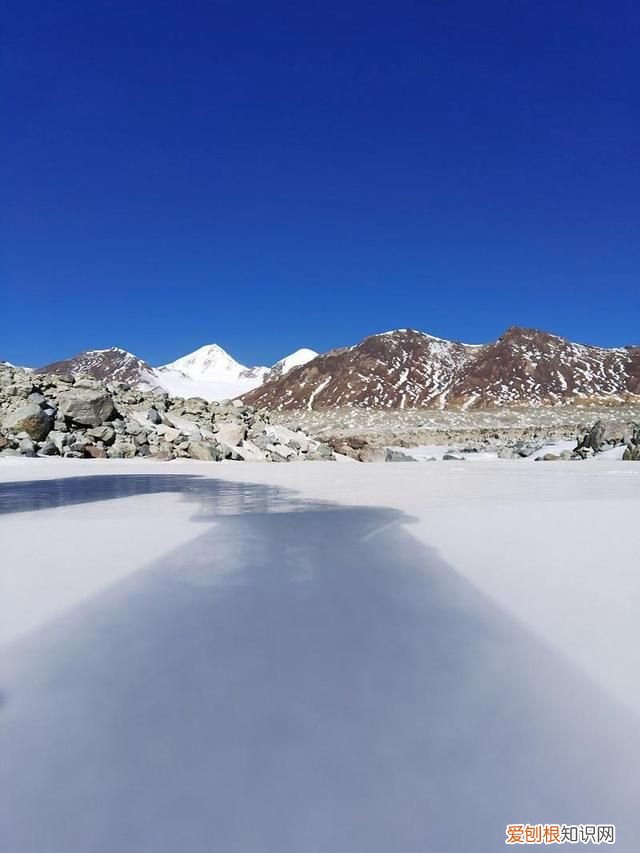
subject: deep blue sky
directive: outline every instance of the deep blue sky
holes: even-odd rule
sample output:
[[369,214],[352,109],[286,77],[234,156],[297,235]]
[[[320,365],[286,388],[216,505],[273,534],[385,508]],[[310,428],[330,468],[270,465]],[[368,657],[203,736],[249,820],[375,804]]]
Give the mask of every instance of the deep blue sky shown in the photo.
[[472,343],[495,338],[510,324],[537,326],[582,341],[607,345],[640,343],[640,9],[636,1],[448,0],[405,2],[280,2],[23,0],[4,5],[2,28],[2,229],[0,357],[34,366],[87,348],[120,345],[158,364],[215,340],[244,363],[268,363],[300,345],[322,350],[354,342],[372,332],[408,326]]

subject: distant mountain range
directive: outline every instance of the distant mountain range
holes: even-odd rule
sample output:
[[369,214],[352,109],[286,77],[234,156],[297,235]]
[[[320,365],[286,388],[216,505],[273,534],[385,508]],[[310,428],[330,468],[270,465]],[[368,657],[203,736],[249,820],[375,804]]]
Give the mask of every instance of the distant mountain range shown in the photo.
[[272,367],[248,367],[239,363],[217,344],[209,344],[164,366],[154,367],[135,355],[120,348],[85,351],[67,359],[52,363],[36,370],[40,373],[68,373],[92,376],[99,379],[125,382],[133,386],[156,389],[181,397],[202,397],[208,400],[217,400],[234,398],[273,378],[283,377],[292,367],[303,364],[317,355],[313,350],[301,349],[276,362]]
[[168,364],[156,368],[124,349],[91,350],[41,368],[37,372],[71,372],[165,391],[175,396],[226,399],[241,396],[247,403],[273,410],[322,409],[353,407],[384,409],[423,408],[474,408],[511,405],[561,405],[577,402],[621,402],[640,399],[640,346],[603,348],[574,343],[563,338],[533,329],[512,327],[493,343],[474,345],[444,340],[419,331],[402,329],[369,336],[355,346],[336,349],[321,355],[304,348],[284,358],[271,367],[241,365],[216,344],[207,345]]

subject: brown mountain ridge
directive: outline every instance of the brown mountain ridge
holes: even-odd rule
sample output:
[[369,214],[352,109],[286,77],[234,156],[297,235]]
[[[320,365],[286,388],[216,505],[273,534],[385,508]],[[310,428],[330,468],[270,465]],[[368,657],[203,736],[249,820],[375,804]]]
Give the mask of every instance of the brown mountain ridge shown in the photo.
[[412,329],[396,330],[368,337],[356,346],[333,350],[245,394],[242,398],[246,403],[278,411],[299,409],[318,410],[342,407],[359,407],[383,409],[424,408],[476,408],[511,405],[562,405],[579,402],[622,402],[640,395],[640,347],[604,348],[575,343],[561,337],[534,329],[511,327],[495,342],[483,345],[473,345],[443,340]]

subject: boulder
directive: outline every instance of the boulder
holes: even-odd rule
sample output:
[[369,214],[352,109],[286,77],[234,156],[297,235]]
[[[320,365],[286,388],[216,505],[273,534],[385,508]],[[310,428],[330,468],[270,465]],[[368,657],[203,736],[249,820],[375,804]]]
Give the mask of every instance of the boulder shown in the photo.
[[207,401],[202,398],[194,397],[186,400],[183,408],[185,413],[199,415],[205,412],[207,408]]
[[47,440],[53,443],[58,453],[62,453],[65,447],[69,445],[72,441],[70,433],[57,430],[53,430],[48,434]]
[[58,398],[58,410],[62,416],[78,424],[94,427],[101,425],[113,415],[115,408],[111,395],[99,387],[86,387],[78,381],[74,387],[61,393]]
[[161,443],[150,448],[150,455],[155,459],[162,461],[168,461],[175,458],[175,452],[173,447],[167,443],[161,442]]
[[136,454],[136,446],[131,442],[118,438],[107,450],[107,454],[108,458],[133,458]]
[[520,442],[516,445],[514,449],[518,456],[522,458],[527,458],[532,455],[539,450],[541,446],[539,442],[533,443]]
[[168,427],[162,424],[157,427],[156,432],[163,437],[165,441],[172,442],[176,440],[181,434],[180,430],[173,427]]
[[49,456],[58,455],[59,451],[55,443],[48,437],[39,447],[37,455],[42,456]]
[[146,432],[142,424],[138,420],[134,419],[130,419],[125,422],[125,430],[126,434],[134,437],[139,435],[144,432]]
[[401,451],[395,449],[387,448],[385,458],[385,462],[414,462],[417,460],[410,455]]
[[317,446],[313,450],[309,451],[309,455],[313,454],[313,458],[318,458],[325,461],[335,461],[335,455],[332,449],[328,444],[318,443]]
[[630,443],[625,449],[622,457],[623,461],[640,461],[640,444],[632,444]]
[[96,427],[87,430],[87,435],[93,438],[97,441],[101,441],[106,445],[112,444],[115,439],[115,430],[111,425],[107,424]]
[[28,402],[34,403],[44,409],[48,407],[47,401],[43,394],[39,392],[33,392],[27,397]]
[[107,458],[107,451],[103,448],[93,444],[85,445],[84,451],[85,455],[90,458]]
[[202,436],[198,423],[193,420],[177,416],[172,413],[166,416],[169,424],[180,432],[190,437],[192,441],[198,441]]
[[218,461],[219,456],[217,446],[209,442],[197,441],[191,441],[188,445],[188,454],[190,458],[205,461]]
[[267,448],[271,458],[274,462],[289,461],[296,457],[296,453],[293,449],[281,444],[270,444]]
[[216,423],[217,429],[215,433],[215,437],[217,441],[225,443],[232,446],[237,446],[244,440],[247,434],[247,428],[242,422],[236,421],[222,421]]
[[2,424],[4,431],[13,433],[26,432],[33,441],[41,441],[45,439],[51,430],[53,423],[52,419],[36,402],[25,402],[4,417]]
[[504,447],[497,450],[497,457],[500,459],[513,459],[519,457],[520,454],[517,454],[513,448]]
[[358,459],[363,463],[380,462],[386,461],[386,452],[385,448],[374,445],[365,444],[365,445],[356,450]]
[[443,461],[464,461],[464,457],[457,455],[454,453],[445,453],[442,458],[443,458]]
[[607,449],[607,446],[615,446],[621,443],[627,429],[623,424],[617,423],[606,423],[602,420],[598,420],[589,431],[577,445],[576,450],[590,449],[597,453]]
[[347,444],[334,439],[332,442],[331,446],[335,452],[341,455],[352,459],[355,461],[360,461],[359,453]]
[[237,457],[245,461],[267,461],[267,454],[259,448],[252,442],[245,439],[239,447],[234,448]]
[[20,439],[18,445],[18,449],[22,455],[28,457],[32,457],[36,456],[36,446],[32,439],[26,435],[23,435]]

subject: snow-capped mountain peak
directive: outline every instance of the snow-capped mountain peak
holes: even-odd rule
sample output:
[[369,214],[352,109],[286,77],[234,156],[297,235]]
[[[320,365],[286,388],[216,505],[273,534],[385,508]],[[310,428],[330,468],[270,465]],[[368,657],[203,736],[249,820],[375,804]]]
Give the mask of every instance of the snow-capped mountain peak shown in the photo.
[[270,381],[273,379],[283,376],[296,367],[302,366],[318,356],[316,351],[306,348],[301,348],[276,362],[268,372],[265,377],[265,381]]
[[161,367],[160,369],[178,371],[194,380],[201,381],[214,381],[225,380],[230,381],[238,378],[249,369],[237,361],[218,345],[213,343],[201,347],[191,353],[181,357]]

